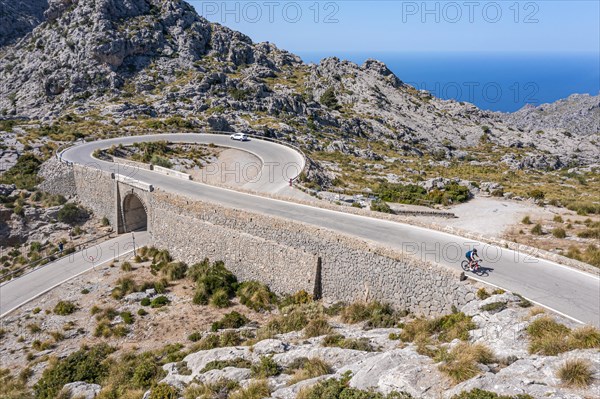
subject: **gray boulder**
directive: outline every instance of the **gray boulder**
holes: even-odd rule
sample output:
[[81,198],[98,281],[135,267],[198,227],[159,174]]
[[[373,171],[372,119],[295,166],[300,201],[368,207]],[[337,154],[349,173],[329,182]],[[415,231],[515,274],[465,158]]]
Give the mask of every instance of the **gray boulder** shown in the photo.
[[83,399],[94,399],[99,393],[101,389],[101,386],[97,384],[93,384],[80,381],[74,382],[64,385],[62,391],[68,395],[72,398]]

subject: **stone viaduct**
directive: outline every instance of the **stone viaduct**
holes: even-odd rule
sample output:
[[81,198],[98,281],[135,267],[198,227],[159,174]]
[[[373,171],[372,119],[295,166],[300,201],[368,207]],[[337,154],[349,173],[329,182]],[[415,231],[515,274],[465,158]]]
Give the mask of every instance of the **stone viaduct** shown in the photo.
[[81,203],[100,217],[107,217],[117,232],[126,233],[138,230],[146,230],[150,233],[152,246],[168,249],[174,258],[192,264],[206,258],[224,261],[226,265],[241,281],[258,280],[268,285],[277,293],[292,293],[302,289],[330,302],[364,300],[379,300],[421,315],[429,316],[450,313],[455,305],[459,308],[474,299],[475,287],[468,282],[460,280],[458,272],[436,264],[425,262],[402,253],[339,233],[302,223],[271,216],[228,208],[216,203],[203,202],[172,194],[114,174],[78,165],[64,166],[60,185],[72,187]]

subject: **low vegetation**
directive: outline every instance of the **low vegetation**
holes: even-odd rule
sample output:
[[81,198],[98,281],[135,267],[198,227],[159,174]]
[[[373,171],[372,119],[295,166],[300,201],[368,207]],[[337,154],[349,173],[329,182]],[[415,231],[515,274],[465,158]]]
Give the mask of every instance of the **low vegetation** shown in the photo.
[[223,397],[228,397],[229,393],[239,388],[239,384],[237,382],[230,380],[223,379],[213,383],[201,383],[199,384],[193,383],[184,391],[183,396],[186,399],[205,399]]
[[325,337],[322,342],[322,345],[326,347],[337,347],[345,349],[357,350],[361,351],[372,352],[377,351],[371,344],[369,340],[365,338],[347,338],[341,334],[330,334]]
[[236,292],[236,293],[240,300],[240,303],[255,311],[271,311],[278,301],[276,295],[264,284],[257,281],[248,281],[240,284]]
[[221,370],[227,367],[245,368],[249,368],[253,365],[251,362],[245,359],[241,358],[235,358],[237,359],[225,360],[217,360],[207,363],[205,367],[201,371],[202,374],[211,370]]
[[53,310],[55,314],[63,316],[68,315],[69,315],[75,312],[78,308],[76,304],[70,301],[60,301],[55,305],[54,310]]
[[309,338],[316,337],[329,334],[332,330],[331,326],[325,318],[321,317],[316,319],[311,320],[308,324],[304,329],[304,334],[303,334],[305,338]]
[[593,373],[590,361],[582,359],[569,359],[557,370],[557,376],[565,386],[576,388],[580,388],[588,386],[591,382],[593,378]]
[[73,203],[67,203],[61,208],[57,214],[57,218],[60,222],[68,224],[73,226],[85,220],[89,217],[89,213],[83,208]]
[[336,398],[353,399],[409,399],[413,397],[406,393],[391,392],[387,395],[371,391],[364,391],[350,387],[349,382],[351,378],[351,373],[347,372],[339,379],[332,378],[319,382],[313,386],[301,389],[297,396],[297,399],[332,399]]
[[234,329],[239,328],[245,325],[249,322],[248,318],[238,312],[234,311],[224,315],[219,321],[213,322],[211,326],[211,330],[215,332],[221,329]]
[[268,381],[262,380],[257,381],[253,381],[246,387],[241,389],[235,390],[229,394],[228,399],[262,399],[271,395],[271,391],[267,382]]
[[269,356],[261,356],[259,361],[251,365],[251,376],[254,378],[262,379],[278,375],[282,372],[282,368]]
[[441,347],[436,355],[435,360],[443,363],[439,366],[439,370],[448,376],[455,384],[472,378],[482,373],[477,364],[488,364],[495,361],[495,357],[492,351],[482,344],[475,344],[461,343],[453,347],[449,352],[445,347]]
[[298,358],[287,368],[286,373],[293,375],[287,385],[293,385],[301,381],[318,377],[322,375],[332,374],[333,370],[329,364],[319,358]]
[[527,329],[530,339],[529,352],[550,356],[554,356],[564,352],[576,349],[585,349],[600,348],[600,331],[594,327],[590,326],[585,326],[572,330],[566,326],[557,322],[551,316],[541,316],[530,323]]
[[388,304],[383,304],[376,301],[367,303],[361,302],[352,303],[341,311],[341,318],[344,323],[354,323],[365,322],[365,326],[368,328],[387,328],[396,327],[401,317],[406,316],[407,312],[397,312]]
[[207,257],[203,262],[192,265],[187,272],[187,277],[193,281],[196,285],[196,290],[193,299],[193,303],[199,305],[205,305],[209,304],[220,308],[230,306],[230,300],[235,294],[238,287],[237,278],[227,269],[222,261],[211,263]]
[[442,342],[449,342],[455,339],[459,339],[465,341],[469,339],[469,331],[477,327],[471,317],[459,312],[433,319],[417,319],[411,322],[404,324],[400,337],[404,342],[417,342],[429,339],[434,338]]
[[469,391],[464,391],[459,394],[453,396],[451,399],[534,399],[532,396],[524,394],[518,394],[514,396],[506,395],[500,395],[494,392],[484,390],[476,388]]
[[574,246],[568,249],[568,250],[565,254],[565,256],[581,261],[600,268],[600,247],[593,244],[589,244],[583,251]]
[[41,183],[41,180],[38,176],[38,172],[42,161],[32,154],[30,153],[26,153],[18,158],[16,164],[0,176],[0,184],[14,184],[18,188],[33,191],[37,184]]

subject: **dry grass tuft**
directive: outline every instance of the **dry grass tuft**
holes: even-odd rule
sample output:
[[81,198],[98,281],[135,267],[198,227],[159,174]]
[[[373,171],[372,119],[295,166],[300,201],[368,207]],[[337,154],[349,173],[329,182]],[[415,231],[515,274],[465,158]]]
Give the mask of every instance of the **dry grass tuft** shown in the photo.
[[581,359],[572,359],[567,361],[557,370],[557,376],[566,386],[571,387],[580,388],[588,386],[592,380],[591,362]]

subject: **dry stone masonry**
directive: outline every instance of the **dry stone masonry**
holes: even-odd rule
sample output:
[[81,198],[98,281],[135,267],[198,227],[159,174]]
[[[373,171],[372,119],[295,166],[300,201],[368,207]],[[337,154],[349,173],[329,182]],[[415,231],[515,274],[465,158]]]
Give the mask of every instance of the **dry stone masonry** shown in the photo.
[[[194,200],[157,190],[150,192],[114,180],[110,173],[82,166],[74,165],[73,176],[79,200],[99,217],[106,216],[119,232],[130,231],[127,220],[135,220],[136,227],[141,226],[140,219],[146,213],[148,229],[154,246],[168,249],[174,257],[189,263],[198,262],[206,258],[223,260],[240,280],[258,280],[268,285],[277,293],[292,293],[302,289],[330,301],[380,300],[421,315],[436,315],[450,313],[453,306],[460,308],[474,299],[474,288],[469,283],[460,281],[458,272],[440,265],[422,261],[406,254],[346,235],[306,224],[271,216],[228,208],[212,203]],[[137,204],[134,216],[131,203]]]

